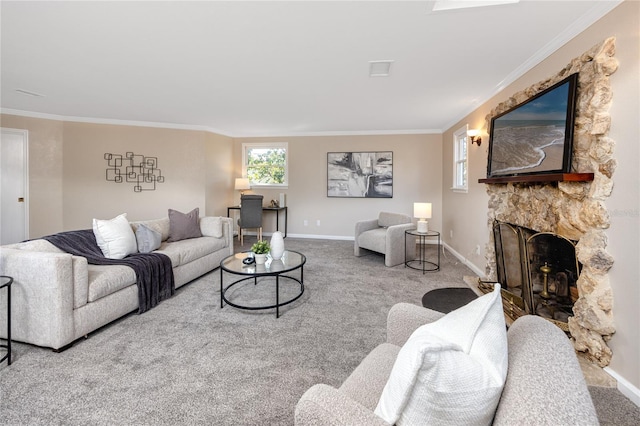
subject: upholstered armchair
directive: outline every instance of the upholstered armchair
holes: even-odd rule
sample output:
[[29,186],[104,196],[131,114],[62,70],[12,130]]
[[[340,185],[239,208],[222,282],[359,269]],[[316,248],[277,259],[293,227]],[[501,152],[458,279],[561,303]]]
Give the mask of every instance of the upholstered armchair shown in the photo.
[[[539,316],[527,315],[517,319],[509,329],[507,335],[508,370],[504,387],[492,422],[492,426],[533,424],[550,425],[598,425],[598,418],[573,347],[560,328]],[[344,425],[357,426],[391,426],[374,412],[402,347],[418,327],[441,319],[443,314],[415,305],[400,303],[391,308],[387,321],[387,341],[374,348],[361,362],[339,388],[324,384],[315,384],[303,394],[295,407],[295,426],[319,426]],[[461,405],[447,404],[442,408],[453,407],[457,410],[467,409],[474,406],[473,399],[478,393],[470,392]],[[441,384],[443,389],[452,387],[451,382]],[[433,352],[424,358],[433,363]],[[419,424],[443,424],[433,421]],[[441,350],[447,345],[441,344]]]
[[[381,212],[377,219],[366,220],[357,222],[355,226],[355,235],[354,252],[355,256],[361,256],[366,253],[363,249],[385,254],[385,265],[388,267],[395,266],[404,263],[405,255],[405,231],[416,227],[410,216],[395,213]],[[415,259],[415,238],[406,238],[406,255],[408,259]]]

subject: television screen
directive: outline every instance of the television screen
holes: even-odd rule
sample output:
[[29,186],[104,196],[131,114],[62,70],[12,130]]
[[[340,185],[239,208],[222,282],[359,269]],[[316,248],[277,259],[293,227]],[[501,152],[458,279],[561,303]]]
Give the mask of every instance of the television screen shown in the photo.
[[528,100],[495,117],[491,121],[487,177],[510,176],[549,173],[570,173],[572,146],[578,73],[575,73]]

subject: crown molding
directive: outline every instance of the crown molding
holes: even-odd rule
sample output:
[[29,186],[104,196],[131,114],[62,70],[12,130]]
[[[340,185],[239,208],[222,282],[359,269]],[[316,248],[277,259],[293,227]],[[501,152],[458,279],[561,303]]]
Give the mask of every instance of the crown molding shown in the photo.
[[255,134],[237,134],[233,137],[240,138],[253,138],[276,137],[304,137],[339,136],[364,136],[387,135],[399,135],[422,134],[442,134],[442,129],[410,129],[408,130],[381,130],[359,131],[335,131],[313,132],[279,132]]
[[279,132],[254,134],[244,133],[232,133],[213,128],[206,126],[188,125],[169,123],[109,119],[86,117],[68,116],[3,108],[0,108],[0,113],[4,114],[60,121],[78,122],[96,124],[102,124],[145,127],[175,129],[184,130],[203,131],[233,138],[253,138],[276,137],[298,137],[321,136],[343,136],[366,135],[392,135],[415,134],[441,134],[443,130],[437,129],[384,130],[360,131],[337,131],[315,132]]
[[4,114],[60,121],[115,125],[159,128],[184,130],[203,131],[217,134],[229,137],[235,137],[227,132],[205,126],[189,125],[170,123],[152,122],[128,120],[110,119],[87,117],[67,116],[52,114],[3,108],[0,108],[0,113]]
[[449,129],[458,123],[486,102],[499,93],[526,73],[546,59],[576,36],[584,31],[620,4],[625,0],[597,1],[592,8],[556,37],[540,49],[502,80],[491,90],[459,115],[444,126],[445,131]]

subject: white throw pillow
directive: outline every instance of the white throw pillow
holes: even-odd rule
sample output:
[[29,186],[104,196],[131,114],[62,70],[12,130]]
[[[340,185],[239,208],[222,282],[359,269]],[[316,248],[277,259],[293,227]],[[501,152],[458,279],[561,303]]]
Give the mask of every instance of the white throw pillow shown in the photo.
[[222,221],[220,217],[213,217],[208,216],[200,218],[199,223],[201,232],[203,236],[219,238],[222,238],[223,234]]
[[402,425],[431,424],[438,425],[488,425],[492,422],[505,382],[508,364],[507,353],[507,338],[500,291],[500,286],[496,285],[493,291],[448,314],[437,321],[420,327],[412,334],[399,353],[374,413],[391,424]]
[[131,227],[126,217],[126,213],[124,213],[110,220],[93,219],[93,231],[98,245],[106,258],[115,259],[121,259],[130,254],[137,252],[137,245],[135,236]]

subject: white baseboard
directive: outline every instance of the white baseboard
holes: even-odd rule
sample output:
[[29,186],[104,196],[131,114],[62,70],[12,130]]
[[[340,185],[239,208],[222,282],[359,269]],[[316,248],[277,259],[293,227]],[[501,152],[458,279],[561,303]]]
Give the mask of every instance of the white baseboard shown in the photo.
[[459,253],[453,249],[447,244],[443,242],[443,246],[457,258],[464,264],[468,267],[481,278],[485,277],[485,272],[483,271]]
[[334,236],[328,235],[306,234],[288,234],[287,236],[292,238],[309,239],[320,239],[335,240],[354,241],[355,238],[352,236]]
[[[356,238],[352,236],[338,236],[328,235],[306,234],[288,234],[287,236],[292,238],[309,239],[322,239],[333,240],[354,241]],[[437,244],[437,240],[425,240],[425,244]],[[272,235],[267,233],[263,233],[263,235]]]
[[613,377],[617,382],[617,389],[624,395],[632,401],[636,406],[640,407],[640,389],[636,387],[609,367],[604,367],[604,371]]
[[[318,239],[337,240],[354,241],[354,237],[344,236],[317,235],[313,234],[297,234],[287,233],[286,237],[294,238],[307,239]],[[257,232],[253,231],[249,231],[244,233],[245,236],[250,236],[254,237],[257,236]],[[263,238],[270,237],[272,236],[274,231],[270,232],[263,232]],[[237,232],[234,232],[234,236],[237,236]],[[284,231],[279,231],[282,232],[284,235]]]

